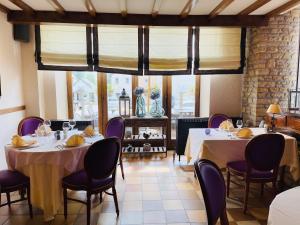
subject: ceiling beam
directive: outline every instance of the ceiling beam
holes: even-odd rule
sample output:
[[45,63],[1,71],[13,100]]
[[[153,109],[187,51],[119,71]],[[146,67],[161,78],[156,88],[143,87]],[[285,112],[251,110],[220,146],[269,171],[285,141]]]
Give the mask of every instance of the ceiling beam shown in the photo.
[[23,10],[27,13],[29,14],[33,14],[34,13],[34,9],[30,6],[21,0],[9,0],[9,1],[17,6]]
[[177,15],[161,15],[154,20],[151,14],[127,14],[126,20],[118,13],[96,13],[96,17],[91,17],[88,12],[71,12],[65,11],[65,16],[53,11],[35,11],[35,14],[29,15],[22,11],[15,10],[9,12],[7,15],[7,21],[14,23],[29,23],[33,24],[46,23],[62,23],[95,24],[122,25],[134,25],[157,26],[228,26],[243,27],[266,26],[268,23],[268,19],[264,16],[259,15],[243,16],[232,16],[224,15],[215,17],[214,20],[210,20],[206,15],[190,15],[183,20]]
[[159,13],[160,8],[161,6],[162,0],[155,0],[153,6],[151,14],[154,19]]
[[120,2],[120,9],[122,17],[126,17],[127,15],[127,1],[125,0],[119,0]]
[[288,11],[297,6],[300,4],[300,0],[291,0],[281,6],[271,11],[264,16],[268,17],[272,17]]
[[217,16],[229,6],[234,0],[222,0],[222,2],[218,5],[216,7],[209,15],[209,18],[212,19],[216,17]]
[[192,8],[192,6],[193,0],[188,0],[185,5],[180,14],[181,19],[182,18],[186,18],[189,14]]
[[92,17],[96,16],[96,10],[91,0],[84,0],[86,8],[91,16],[94,16]]
[[52,7],[59,13],[63,15],[64,13],[65,15],[65,10],[62,5],[57,1],[59,0],[47,0]]
[[264,5],[271,1],[272,0],[256,0],[255,2],[240,12],[238,15],[248,15]]
[[11,10],[5,6],[1,4],[0,5],[0,12],[6,13],[6,14]]

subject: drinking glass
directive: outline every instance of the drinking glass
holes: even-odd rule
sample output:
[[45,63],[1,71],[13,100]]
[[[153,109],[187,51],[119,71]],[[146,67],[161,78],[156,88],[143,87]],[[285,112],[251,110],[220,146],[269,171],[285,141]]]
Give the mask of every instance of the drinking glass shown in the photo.
[[70,122],[63,122],[63,126],[62,127],[64,131],[66,131],[70,130],[71,126],[70,127]]
[[243,126],[243,121],[241,120],[237,120],[236,125],[238,128],[239,129],[241,129]]
[[44,123],[46,126],[50,127],[51,125],[51,120],[45,120]]
[[76,121],[74,120],[70,120],[69,125],[70,123],[71,129],[72,131],[76,125]]

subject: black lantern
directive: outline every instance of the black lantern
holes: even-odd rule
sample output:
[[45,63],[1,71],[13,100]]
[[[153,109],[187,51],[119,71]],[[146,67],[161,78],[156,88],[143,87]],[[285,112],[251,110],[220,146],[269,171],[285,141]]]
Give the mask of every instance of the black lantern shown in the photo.
[[119,112],[120,116],[125,117],[130,117],[130,98],[127,94],[125,89],[123,87],[123,89],[119,98]]

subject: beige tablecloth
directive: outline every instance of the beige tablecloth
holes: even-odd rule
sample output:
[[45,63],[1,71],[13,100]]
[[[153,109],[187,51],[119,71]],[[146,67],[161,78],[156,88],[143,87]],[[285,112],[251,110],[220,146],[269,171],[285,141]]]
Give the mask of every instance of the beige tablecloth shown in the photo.
[[[83,160],[86,152],[91,143],[103,138],[102,136],[98,136],[95,138],[87,138],[87,144],[79,147],[67,148],[60,150],[55,146],[63,144],[63,141],[57,141],[52,137],[43,137],[37,138],[38,140],[39,146],[32,148],[20,150],[16,149],[9,145],[5,146],[6,159],[9,169],[17,170],[30,177],[31,197],[32,204],[36,207],[41,208],[44,212],[45,220],[51,220],[61,206],[62,204],[62,194],[61,181],[63,177],[83,168]],[[31,139],[30,137],[26,137],[27,139]]]
[[[199,128],[194,128],[189,130],[189,133],[186,145],[185,151],[185,155],[187,159],[188,163],[192,161],[193,162],[198,158],[211,160],[217,164],[221,168],[226,168],[227,163],[231,161],[241,160],[245,160],[244,154],[245,148],[249,140],[250,139],[240,139],[233,136],[229,137],[227,133],[218,129],[210,129],[212,134],[208,135],[205,134],[205,129]],[[295,138],[286,135],[282,135],[285,137],[285,148],[281,163],[282,167],[284,165],[288,166],[292,175],[295,181],[300,178],[300,171],[297,148],[297,142]],[[265,128],[251,128],[254,135],[265,133]]]
[[300,209],[300,187],[297,187],[284,192],[283,192],[275,197],[270,206],[268,220],[268,225],[299,225],[300,223],[299,215]]

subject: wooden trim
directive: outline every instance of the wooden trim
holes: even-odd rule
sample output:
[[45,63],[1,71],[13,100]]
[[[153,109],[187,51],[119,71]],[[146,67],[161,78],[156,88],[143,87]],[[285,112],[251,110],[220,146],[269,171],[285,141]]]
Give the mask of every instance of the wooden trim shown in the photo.
[[212,20],[206,15],[190,15],[183,20],[177,15],[161,15],[154,20],[151,14],[127,14],[126,19],[117,13],[96,13],[95,17],[91,17],[88,12],[65,12],[65,16],[53,11],[36,11],[32,16],[22,11],[18,10],[11,10],[7,15],[8,22],[17,23],[36,23],[34,24],[45,23],[66,23],[89,24],[125,25],[156,26],[231,26],[242,27],[263,26],[268,25],[268,18],[262,15],[249,15],[245,16],[231,15],[221,15],[217,16]]
[[35,12],[33,8],[21,0],[9,0],[9,1],[17,6],[23,10],[26,14],[30,14],[30,15],[34,13]]
[[167,96],[166,100],[167,104],[166,109],[166,114],[169,119],[167,129],[167,138],[168,144],[166,145],[170,146],[172,141],[171,133],[171,129],[172,111],[172,76],[166,76],[167,88]]
[[272,0],[256,0],[256,1],[246,8],[239,13],[238,15],[242,16],[247,15],[248,15],[264,5],[271,1]]
[[219,3],[213,10],[209,15],[209,18],[212,19],[216,17],[217,16],[229,6],[234,0],[221,0],[223,1]]
[[201,83],[200,76],[195,76],[195,117],[199,117],[200,115],[200,91],[201,85],[200,87]]
[[0,12],[6,13],[6,14],[11,10],[5,6],[1,4],[0,5]]
[[105,85],[106,78],[106,74],[102,73],[97,73],[97,81],[98,105],[98,123],[99,131],[100,133],[104,133],[106,124],[105,122],[107,119],[107,98],[105,98],[107,89],[104,90],[103,88]]
[[154,0],[154,4],[153,5],[151,14],[153,18],[158,17],[156,16],[160,13],[159,12],[161,6],[162,0]]
[[189,14],[192,8],[192,6],[193,0],[188,0],[181,12],[180,15],[180,16],[182,19],[187,17]]
[[134,93],[135,88],[138,87],[138,77],[134,76],[132,76],[132,115],[135,116],[136,100],[136,95]]
[[270,17],[276,16],[284,12],[288,11],[293,8],[300,4],[300,0],[290,0],[290,1],[271,11],[265,15],[265,16],[269,18]]
[[50,5],[60,14],[64,15],[65,14],[65,10],[61,4],[56,0],[47,0]]
[[91,0],[84,0],[84,2],[85,6],[89,13],[92,17],[96,16],[96,10]]
[[0,115],[3,115],[16,112],[25,110],[26,109],[25,105],[21,105],[23,106],[9,107],[11,108],[0,109]]
[[127,1],[125,0],[119,0],[120,4],[120,12],[121,10],[120,14],[121,12],[122,17],[126,17],[127,15]]
[[73,83],[72,72],[68,71],[67,74],[67,97],[68,111],[68,115],[69,119],[73,119],[74,118],[73,109]]

